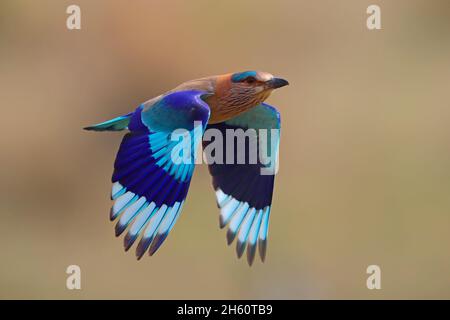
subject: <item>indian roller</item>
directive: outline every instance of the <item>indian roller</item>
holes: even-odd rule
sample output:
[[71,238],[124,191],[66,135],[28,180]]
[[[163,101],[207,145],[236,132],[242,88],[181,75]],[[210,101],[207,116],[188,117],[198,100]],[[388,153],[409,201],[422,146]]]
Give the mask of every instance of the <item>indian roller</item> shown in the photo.
[[[191,138],[190,156],[194,157],[202,139],[195,139],[195,132],[202,134],[210,128],[223,133],[224,145],[229,143],[226,131],[230,129],[254,130],[261,133],[261,129],[280,130],[280,113],[273,107],[264,102],[274,89],[289,85],[288,81],[260,71],[246,71],[190,80],[163,94],[144,102],[134,112],[83,129],[97,131],[115,131],[128,130],[122,141],[114,163],[111,198],[114,202],[110,212],[111,221],[117,220],[115,227],[116,237],[127,231],[123,242],[126,251],[137,241],[136,254],[138,260],[147,252],[152,256],[165,240],[179,216],[186,198],[195,165],[193,161],[174,161],[178,141],[173,141],[171,134],[178,129],[183,129]],[[271,208],[275,174],[261,174],[261,169],[269,164],[259,160],[254,163],[217,162],[208,164],[220,214],[220,228],[228,226],[227,240],[230,245],[237,236],[236,252],[240,259],[247,247],[247,262],[252,266],[257,248],[261,259],[264,263],[266,253],[269,219]],[[275,138],[269,137],[268,142],[278,156],[279,134]],[[203,139],[203,148],[207,148],[212,142]],[[255,152],[246,142],[245,147],[248,153]],[[223,147],[224,156],[233,151]],[[262,140],[258,132],[255,139]]]

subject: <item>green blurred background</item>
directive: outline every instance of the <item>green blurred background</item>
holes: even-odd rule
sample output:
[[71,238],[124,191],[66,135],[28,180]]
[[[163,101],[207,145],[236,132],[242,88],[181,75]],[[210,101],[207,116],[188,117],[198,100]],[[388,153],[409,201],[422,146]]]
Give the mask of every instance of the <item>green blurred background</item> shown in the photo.
[[[446,0],[347,1],[272,1],[250,0],[218,1],[85,0],[69,1],[1,0],[0,5],[0,96],[2,120],[0,182],[0,298],[52,298],[225,299],[450,298],[450,2]],[[234,248],[226,247],[225,232],[218,228],[218,213],[206,165],[197,168],[184,210],[168,240],[155,256],[136,262],[133,252],[124,253],[121,240],[114,237],[113,224],[108,220],[110,183],[113,161],[122,133],[98,134],[82,131],[81,127],[129,112],[140,103],[187,80],[203,76],[258,68],[288,79],[292,85],[274,93],[268,100],[282,112],[282,137],[279,174],[276,183],[266,263],[257,262],[250,268],[235,256]],[[366,27],[366,9],[371,3],[382,6],[382,31],[369,31]],[[78,3],[82,13],[82,31],[66,30],[66,7]],[[66,266],[78,264],[82,271],[82,290],[66,290]],[[366,268],[373,263],[382,269],[382,290],[366,289]]]

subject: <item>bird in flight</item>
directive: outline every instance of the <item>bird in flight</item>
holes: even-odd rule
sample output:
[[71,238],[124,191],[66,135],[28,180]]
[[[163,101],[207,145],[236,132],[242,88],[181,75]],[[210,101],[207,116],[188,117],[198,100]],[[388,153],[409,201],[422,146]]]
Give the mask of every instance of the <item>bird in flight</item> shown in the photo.
[[[147,251],[152,256],[164,241],[176,222],[186,198],[195,165],[194,159],[200,140],[195,137],[211,130],[222,135],[222,147],[218,147],[217,140],[203,138],[204,151],[209,147],[215,147],[215,155],[222,153],[225,160],[208,163],[218,206],[220,210],[220,228],[228,226],[227,240],[230,245],[237,236],[236,252],[240,259],[247,247],[247,262],[252,266],[258,246],[260,260],[265,261],[275,171],[263,175],[264,169],[275,164],[279,143],[279,135],[262,134],[263,130],[280,130],[280,113],[273,107],[264,102],[274,89],[289,85],[288,81],[260,71],[247,71],[214,76],[188,81],[165,93],[141,104],[134,112],[83,129],[95,131],[115,131],[128,130],[121,143],[114,165],[111,198],[114,202],[110,212],[111,221],[117,220],[115,231],[117,237],[126,231],[124,246],[126,251],[137,241],[136,255],[139,260]],[[226,133],[230,130],[244,132],[250,129],[257,134],[249,135],[243,146],[245,156],[241,157],[236,147],[228,147],[236,138]],[[183,129],[185,139],[180,152],[180,140],[174,141],[173,132]],[[256,161],[250,161],[252,153],[260,155]],[[262,149],[275,150],[261,156]],[[178,161],[186,158],[186,152],[190,161]],[[257,141],[256,148],[249,142]],[[186,144],[192,148],[185,149]]]

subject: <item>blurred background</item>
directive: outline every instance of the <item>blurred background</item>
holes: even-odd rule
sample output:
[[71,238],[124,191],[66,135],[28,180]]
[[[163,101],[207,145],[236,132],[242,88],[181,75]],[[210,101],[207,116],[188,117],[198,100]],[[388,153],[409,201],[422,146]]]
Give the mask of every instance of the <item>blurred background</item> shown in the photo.
[[[271,1],[251,0],[213,1],[99,0],[95,1],[1,0],[0,5],[0,97],[2,121],[0,165],[0,298],[125,299],[335,299],[450,298],[450,2],[446,0],[346,1]],[[282,136],[279,173],[276,182],[266,263],[255,262],[253,268],[236,258],[234,247],[226,247],[225,231],[218,228],[218,212],[206,165],[197,168],[183,212],[168,240],[156,255],[136,262],[133,249],[126,254],[109,218],[111,168],[123,133],[95,134],[81,128],[129,112],[141,103],[191,78],[258,68],[288,79],[292,85],[274,93],[267,101],[280,109],[282,116]],[[371,3],[381,6],[382,30],[370,32],[366,27],[366,9]],[[382,267],[381,291],[366,289],[366,268],[373,263]],[[82,267],[81,290],[66,290],[66,268],[73,263]],[[81,6],[81,31],[66,29],[66,9],[71,3]]]

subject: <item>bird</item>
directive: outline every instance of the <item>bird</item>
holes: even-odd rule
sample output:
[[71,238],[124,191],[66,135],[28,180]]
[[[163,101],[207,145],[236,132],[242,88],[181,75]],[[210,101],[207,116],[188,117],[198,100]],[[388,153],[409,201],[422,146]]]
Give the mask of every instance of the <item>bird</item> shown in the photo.
[[[226,134],[228,130],[255,130],[243,145],[246,152],[244,163],[232,161],[208,163],[218,207],[220,228],[228,227],[226,235],[229,246],[237,236],[236,251],[239,259],[247,248],[247,262],[251,266],[254,261],[257,249],[262,263],[266,258],[268,231],[274,185],[275,171],[263,175],[261,170],[278,164],[279,135],[267,138],[266,145],[271,151],[251,164],[248,160],[252,153],[260,154],[263,144],[252,149],[250,141],[262,141],[261,130],[280,130],[280,114],[276,108],[264,102],[274,90],[289,85],[288,81],[263,71],[244,71],[213,76],[187,81],[172,89],[139,105],[133,112],[84,128],[90,131],[128,131],[124,136],[115,159],[112,180],[111,198],[114,202],[110,211],[110,221],[116,221],[115,232],[117,237],[126,231],[124,246],[126,252],[136,243],[136,256],[139,261],[146,252],[151,256],[158,250],[172,229],[179,216],[186,198],[195,165],[195,161],[179,161],[173,158],[175,153],[182,157],[172,135],[175,130],[181,129],[190,147],[183,156],[196,157],[196,151],[202,143],[205,152],[216,141],[206,140],[206,133],[210,130],[224,135],[223,147],[215,149],[222,152],[227,159],[236,160],[236,155],[225,146],[234,138]],[[271,161],[261,161],[268,158],[269,154]]]

